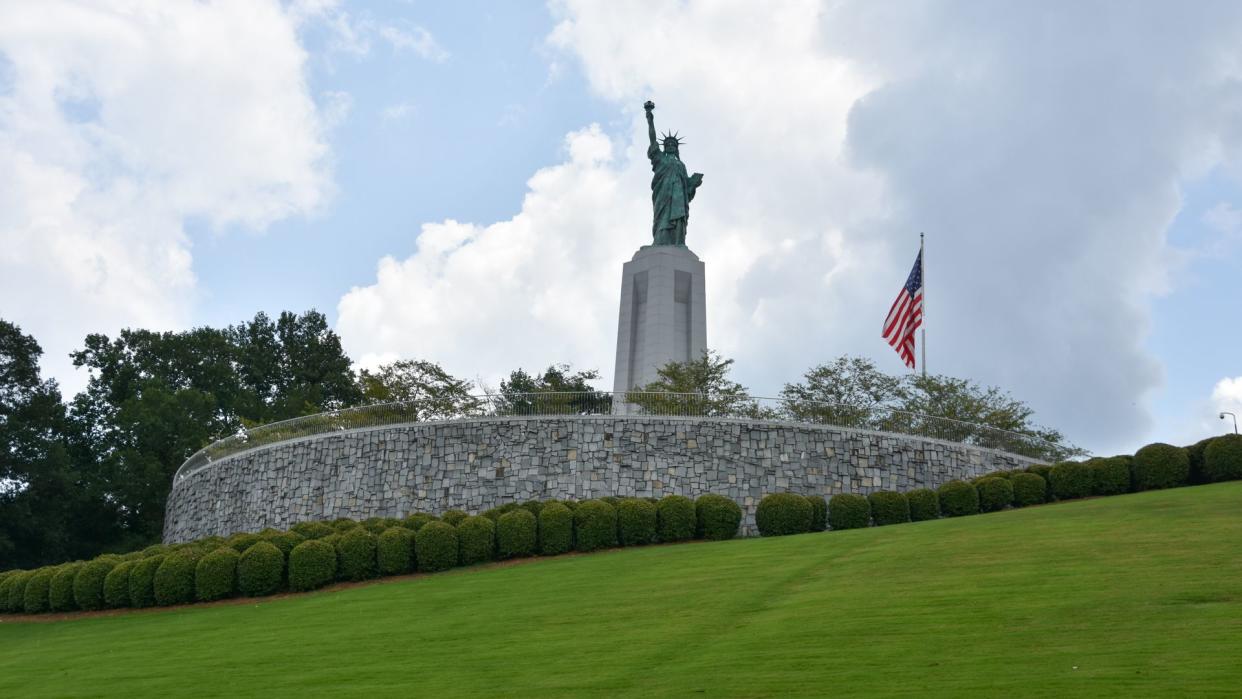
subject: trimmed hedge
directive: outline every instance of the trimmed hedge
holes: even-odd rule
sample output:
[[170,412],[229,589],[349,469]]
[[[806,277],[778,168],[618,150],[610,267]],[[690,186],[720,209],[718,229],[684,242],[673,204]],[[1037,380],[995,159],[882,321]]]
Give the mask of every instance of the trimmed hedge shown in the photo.
[[73,592],[73,587],[76,576],[84,564],[80,563],[72,563],[60,567],[50,583],[49,590],[49,606],[51,611],[56,612],[71,611],[77,609],[76,601]]
[[35,575],[35,571],[19,570],[4,580],[4,584],[8,586],[6,599],[0,600],[4,605],[5,611],[16,613],[24,612],[24,605],[25,591],[30,578]]
[[1121,494],[1129,492],[1131,488],[1131,457],[1125,456],[1114,456],[1116,457],[1091,459],[1087,462],[1087,466],[1091,473],[1092,487],[1092,494],[1098,496],[1107,496]]
[[49,610],[49,590],[51,581],[57,571],[52,567],[39,568],[28,578],[23,597],[23,611],[28,614],[42,613]]
[[545,504],[539,515],[539,552],[543,555],[556,555],[570,551],[573,546],[573,512],[562,503],[554,502]]
[[327,542],[317,539],[310,539],[297,545],[290,553],[288,565],[289,588],[294,591],[307,591],[321,588],[334,580],[336,575],[337,557],[335,548]]
[[940,511],[944,517],[953,517],[979,514],[979,497],[978,492],[972,484],[957,480],[953,480],[941,485],[937,491]]
[[254,597],[270,595],[279,590],[285,577],[285,554],[276,544],[269,541],[261,541],[254,544],[241,554],[236,566],[237,590],[243,596]]
[[496,548],[495,533],[495,523],[490,518],[480,515],[467,517],[456,526],[459,543],[459,559],[460,565],[467,566],[494,560]]
[[335,545],[337,553],[337,579],[344,581],[359,581],[375,578],[377,569],[376,550],[376,538],[370,531],[360,525],[349,529],[341,534]]
[[1053,499],[1051,487],[1051,475],[1052,465],[1034,465],[1027,468],[1026,472],[1040,476],[1044,480],[1046,489],[1044,496],[1044,502],[1049,502]]
[[104,581],[107,575],[117,564],[112,558],[100,557],[86,563],[78,573],[74,581],[74,598],[78,609],[90,611],[102,609],[104,605],[103,590]]
[[910,520],[915,522],[919,521],[934,520],[940,518],[939,500],[937,494],[930,489],[922,488],[913,490],[905,494],[909,505]]
[[1046,502],[1047,492],[1047,484],[1042,477],[1034,473],[1018,473],[1011,480],[1014,490],[1013,507],[1024,507],[1039,504]]
[[1170,488],[1186,485],[1189,479],[1189,456],[1186,449],[1162,443],[1153,443],[1142,448],[1134,455],[1133,470],[1133,480],[1135,491]]
[[195,588],[197,601],[208,602],[228,598],[235,594],[237,587],[237,567],[240,554],[231,547],[222,547],[203,556],[198,562],[195,569]]
[[432,521],[437,521],[436,517],[427,513],[417,512],[406,516],[402,521],[402,526],[415,532],[426,524]]
[[908,497],[902,493],[889,491],[878,491],[868,496],[870,511],[875,525],[880,526],[904,523],[911,521],[911,506]]
[[730,498],[715,494],[706,494],[699,497],[696,501],[696,533],[702,538],[710,540],[727,540],[735,537],[741,522],[743,514],[740,506]]
[[1077,462],[1068,461],[1055,464],[1050,473],[1050,487],[1052,496],[1059,500],[1075,499],[1090,496],[1093,488],[1093,478],[1091,469],[1085,464]]
[[541,512],[544,505],[544,503],[537,500],[530,500],[521,504],[521,508],[525,509],[537,518]]
[[462,521],[466,519],[469,515],[464,511],[455,509],[451,509],[443,513],[440,517],[441,521],[455,527]]
[[[201,555],[195,548],[184,548],[169,554],[155,572],[153,586],[155,603],[161,606],[192,603],[195,596],[195,571]],[[86,569],[78,576],[80,581]],[[79,606],[83,606],[79,597]]]
[[306,539],[300,535],[291,531],[289,532],[274,532],[263,535],[263,541],[272,545],[278,549],[286,559],[293,548]]
[[586,501],[580,504],[574,513],[575,549],[582,552],[587,552],[617,546],[617,513],[614,507],[603,499]]
[[124,561],[112,569],[104,579],[104,605],[109,608],[122,608],[131,606],[129,582],[132,571],[139,561]]
[[323,522],[317,521],[299,522],[291,527],[291,531],[299,535],[308,540],[317,539],[321,539],[334,534],[336,530]]
[[811,532],[822,532],[827,530],[828,526],[828,502],[824,497],[812,495],[813,496],[805,496],[812,508],[812,515]]
[[865,496],[854,494],[836,494],[829,500],[829,524],[832,530],[842,530],[869,527],[871,520],[871,514],[870,503]]
[[259,534],[253,533],[240,533],[232,536],[227,539],[227,544],[240,554],[245,552],[250,547],[264,538]]
[[678,495],[668,495],[659,500],[657,506],[657,534],[662,542],[672,542],[688,540],[694,538],[696,527],[696,515],[694,502],[686,497]]
[[492,520],[494,523],[498,521],[500,517],[521,507],[518,503],[507,503],[506,504],[492,508],[480,514]]
[[1242,436],[1235,434],[1229,434],[1214,439],[1204,449],[1204,474],[1209,481],[1216,482],[1242,479]]
[[756,509],[756,525],[761,536],[779,536],[810,532],[814,513],[810,502],[803,496],[791,493],[777,493],[763,496]]
[[397,526],[385,530],[377,537],[376,546],[376,555],[379,574],[383,576],[402,575],[411,572],[414,568],[414,542],[415,532],[402,526]]
[[351,519],[342,517],[343,518],[338,518],[329,523],[336,533],[343,533],[347,531],[361,526],[359,522]]
[[128,580],[130,605],[135,608],[143,608],[152,606],[156,604],[154,592],[154,579],[157,571],[162,564],[166,556],[162,554],[157,554],[143,559],[137,562],[131,571]]
[[158,555],[163,555],[168,553],[168,547],[162,544],[155,544],[145,548],[141,551],[142,557],[146,558]]
[[993,512],[1003,510],[1011,504],[1014,498],[1014,490],[1013,485],[1009,479],[997,477],[990,477],[979,481],[975,486],[979,496],[979,507],[982,512]]
[[359,522],[361,526],[373,535],[377,536],[392,525],[391,525],[386,518],[378,517],[371,517]]
[[436,572],[450,569],[456,565],[459,557],[457,530],[446,522],[439,521],[425,523],[415,534],[415,550],[418,569],[424,572]]
[[535,514],[523,507],[504,514],[498,519],[496,527],[497,547],[500,559],[506,559],[524,557],[535,555],[538,548],[538,521]]
[[623,546],[647,545],[653,543],[657,540],[657,506],[647,500],[635,498],[627,498],[622,500],[616,508],[618,542]]

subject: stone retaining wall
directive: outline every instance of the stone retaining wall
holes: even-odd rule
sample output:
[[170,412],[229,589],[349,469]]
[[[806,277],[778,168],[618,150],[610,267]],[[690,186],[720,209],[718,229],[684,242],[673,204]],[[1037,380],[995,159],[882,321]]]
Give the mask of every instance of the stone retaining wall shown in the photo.
[[505,418],[411,424],[329,433],[254,449],[224,458],[174,484],[167,506],[163,540],[168,543],[266,528],[284,529],[299,521],[380,516],[401,517],[416,511],[436,513],[455,508],[474,513],[512,501],[679,494],[693,497],[710,492],[730,496],[744,508],[743,535],[754,533],[754,509],[763,494],[788,491],[818,495],[936,487],[946,481],[1033,463],[1030,459],[994,450],[909,436],[797,424],[697,418],[631,418],[605,417]]

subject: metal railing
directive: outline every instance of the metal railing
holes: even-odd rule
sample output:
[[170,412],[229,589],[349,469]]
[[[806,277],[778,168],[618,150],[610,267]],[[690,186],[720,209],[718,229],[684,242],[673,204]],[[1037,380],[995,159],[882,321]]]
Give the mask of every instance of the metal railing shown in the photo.
[[375,404],[325,412],[252,427],[213,442],[189,457],[174,474],[174,483],[209,466],[217,460],[258,447],[331,432],[391,425],[463,419],[520,417],[626,416],[633,417],[719,418],[799,423],[911,435],[993,449],[1052,463],[1074,455],[1074,449],[1025,434],[957,420],[900,411],[884,407],[864,407],[777,398],[740,397],[724,398],[695,393],[631,392],[618,394],[602,392],[551,392],[474,396],[450,403],[421,401]]

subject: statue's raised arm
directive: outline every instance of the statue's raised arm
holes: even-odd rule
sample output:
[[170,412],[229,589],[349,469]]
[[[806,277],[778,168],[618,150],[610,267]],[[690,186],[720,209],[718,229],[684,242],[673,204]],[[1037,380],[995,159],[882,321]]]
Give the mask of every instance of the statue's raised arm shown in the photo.
[[663,151],[655,130],[653,116],[654,102],[648,101],[643,104],[648,126],[649,141],[648,156],[652,163],[653,175],[652,185],[653,219],[653,245],[685,245],[688,216],[688,207],[702,181],[702,173],[687,176],[687,171],[679,156],[680,138],[674,133],[667,134],[663,140]]

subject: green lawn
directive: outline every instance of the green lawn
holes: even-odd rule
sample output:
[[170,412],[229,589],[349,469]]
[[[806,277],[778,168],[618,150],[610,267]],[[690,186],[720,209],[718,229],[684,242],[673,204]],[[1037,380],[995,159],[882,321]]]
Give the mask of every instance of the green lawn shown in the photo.
[[251,604],[160,611],[53,623],[0,623],[0,697],[82,696],[797,696],[1143,696],[1236,695],[1242,691],[1242,482],[1084,501],[952,520],[779,538],[632,549],[504,567],[469,570]]

